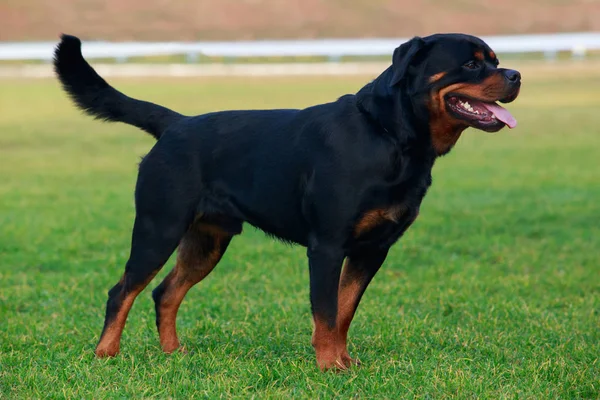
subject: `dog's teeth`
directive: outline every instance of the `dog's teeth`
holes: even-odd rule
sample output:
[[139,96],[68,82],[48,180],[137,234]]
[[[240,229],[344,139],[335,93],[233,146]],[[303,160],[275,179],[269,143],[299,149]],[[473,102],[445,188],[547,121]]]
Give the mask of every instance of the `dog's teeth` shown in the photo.
[[493,119],[496,119],[496,117],[493,113],[491,118]]
[[463,109],[468,110],[466,111],[472,112],[474,113],[475,111],[471,105],[467,102],[459,101],[459,103]]
[[469,103],[470,102],[464,102],[461,100],[459,100],[458,103],[459,107],[460,106],[465,110],[474,113],[479,114],[479,112],[474,109]]

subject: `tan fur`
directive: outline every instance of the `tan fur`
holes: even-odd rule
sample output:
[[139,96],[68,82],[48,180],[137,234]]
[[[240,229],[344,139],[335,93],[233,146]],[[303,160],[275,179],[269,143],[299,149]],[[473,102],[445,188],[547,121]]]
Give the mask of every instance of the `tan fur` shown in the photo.
[[438,81],[448,74],[445,72],[441,72],[436,74],[435,74],[430,77],[429,79],[429,83],[434,83]]
[[397,222],[399,218],[406,209],[400,205],[396,205],[388,208],[375,209],[368,211],[364,214],[356,225],[354,231],[355,236],[358,236],[371,230],[382,223],[388,221]]
[[176,350],[180,345],[176,331],[176,321],[177,313],[182,302],[189,289],[206,277],[212,271],[219,261],[222,255],[221,241],[226,238],[222,235],[214,235],[214,248],[209,254],[204,254],[198,241],[199,237],[197,232],[189,232],[180,244],[176,265],[164,280],[165,287],[163,296],[161,297],[158,311],[160,316],[158,328],[161,346],[164,352],[170,353]]
[[432,93],[429,107],[431,115],[430,128],[433,145],[438,155],[445,154],[455,145],[461,134],[468,126],[465,122],[458,119],[449,114],[444,100],[446,95],[450,93],[461,95],[488,102],[496,101],[503,94],[504,88],[504,82],[501,74],[494,74],[478,84],[466,83],[458,83],[447,86],[436,92]]
[[341,276],[338,294],[338,313],[337,317],[338,337],[338,346],[342,362],[348,367],[359,364],[358,360],[352,359],[349,354],[347,347],[347,339],[349,328],[357,308],[359,295],[363,290],[363,284],[348,274],[348,268],[347,264]]
[[[154,277],[157,272],[155,272],[142,284],[124,298],[118,311],[115,317],[103,332],[102,336],[95,350],[96,357],[110,357],[114,356],[119,352],[121,336],[126,323],[128,314],[137,296],[148,284]],[[124,282],[124,277],[118,282],[122,285]]]
[[318,367],[322,370],[326,370],[334,368],[343,370],[347,368],[341,358],[341,352],[339,346],[339,336],[336,327],[330,328],[325,319],[321,318],[315,314],[314,319],[315,326],[312,339],[312,344],[315,349]]

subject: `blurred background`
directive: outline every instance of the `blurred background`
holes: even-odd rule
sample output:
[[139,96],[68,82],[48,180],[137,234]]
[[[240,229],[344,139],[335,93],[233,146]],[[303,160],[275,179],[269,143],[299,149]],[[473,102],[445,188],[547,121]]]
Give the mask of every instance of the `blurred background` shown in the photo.
[[84,1],[62,0],[3,0],[0,6],[0,41],[28,41],[55,40],[58,32],[73,32],[86,39],[122,41],[235,40],[317,38],[401,37],[439,32],[466,31],[478,35],[572,32],[600,30],[600,3],[595,0],[534,0],[530,1],[508,0],[418,0],[414,1],[390,0],[227,0],[212,1],[202,0],[88,0]]
[[[176,1],[150,0],[71,1],[5,0],[0,5],[0,61],[13,67],[23,61],[30,63],[48,62],[51,58],[53,45],[61,32],[73,34],[94,43],[84,48],[85,57],[99,61],[174,64],[250,63],[387,60],[393,48],[406,38],[440,32],[465,32],[485,37],[498,53],[527,58],[544,58],[554,60],[563,56],[578,58],[598,56],[600,37],[593,31],[600,31],[600,0],[537,0],[524,2],[515,0],[489,1],[458,0],[452,1],[435,0],[405,1],[375,0],[298,0],[288,1],[270,0]],[[177,72],[164,69],[136,70],[137,74],[186,75],[227,73],[258,74],[258,70],[244,68],[243,72],[213,67],[203,71],[191,68]],[[47,75],[49,69],[27,69],[4,68],[0,73],[7,76],[24,74],[28,76]],[[111,74],[124,74],[122,69],[107,72]],[[264,74],[272,74],[274,70],[258,69]],[[302,68],[296,68],[287,73],[302,73]],[[309,72],[318,73],[313,65]]]
[[[600,310],[600,63],[600,0],[213,0],[0,0],[0,339],[0,398],[189,398],[194,397],[293,398],[599,398]],[[299,108],[326,102],[356,91],[388,67],[393,49],[412,36],[451,31],[481,35],[498,54],[503,67],[518,69],[524,78],[520,98],[506,106],[519,122],[516,129],[490,134],[468,128],[451,153],[436,162],[432,186],[421,207],[420,217],[393,249],[365,295],[351,329],[350,351],[364,362],[361,369],[342,375],[318,374],[314,366],[305,249],[280,244],[248,226],[232,244],[214,273],[189,293],[178,316],[179,337],[191,354],[166,357],[158,349],[150,289],[139,295],[124,332],[123,354],[111,361],[92,361],[92,352],[101,328],[107,290],[119,280],[128,256],[134,210],[133,195],[139,158],[148,152],[155,140],[131,126],[97,122],[75,109],[54,77],[50,60],[61,31],[83,38],[83,52],[100,74],[122,92],[191,115],[226,109]],[[149,286],[154,287],[173,266],[172,260]]]

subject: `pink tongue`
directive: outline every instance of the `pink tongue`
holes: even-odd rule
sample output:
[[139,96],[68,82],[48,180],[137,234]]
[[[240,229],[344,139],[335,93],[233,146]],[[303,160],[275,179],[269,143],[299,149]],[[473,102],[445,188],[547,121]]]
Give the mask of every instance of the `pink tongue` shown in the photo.
[[517,126],[517,120],[513,117],[509,111],[495,103],[483,103],[484,106],[496,116],[496,118],[506,124],[511,129]]

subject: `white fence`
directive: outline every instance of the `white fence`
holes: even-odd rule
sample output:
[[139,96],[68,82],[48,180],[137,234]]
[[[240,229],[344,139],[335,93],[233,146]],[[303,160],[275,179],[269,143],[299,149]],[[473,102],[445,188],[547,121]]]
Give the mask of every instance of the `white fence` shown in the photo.
[[[132,57],[165,56],[185,55],[189,62],[196,61],[200,55],[231,58],[242,57],[291,57],[310,56],[325,57],[331,60],[336,60],[344,56],[390,56],[395,48],[410,38],[391,38],[389,39],[330,39],[308,40],[276,40],[225,42],[120,42],[86,41],[83,47],[83,55],[89,59],[106,58],[123,62]],[[571,52],[574,58],[583,58],[586,52],[592,50],[600,50],[600,31],[586,33],[571,33],[499,36],[481,37],[498,53],[524,53],[541,52],[548,58],[554,58],[558,52],[566,51]],[[28,60],[51,61],[56,42],[19,43],[0,42],[0,60]]]

